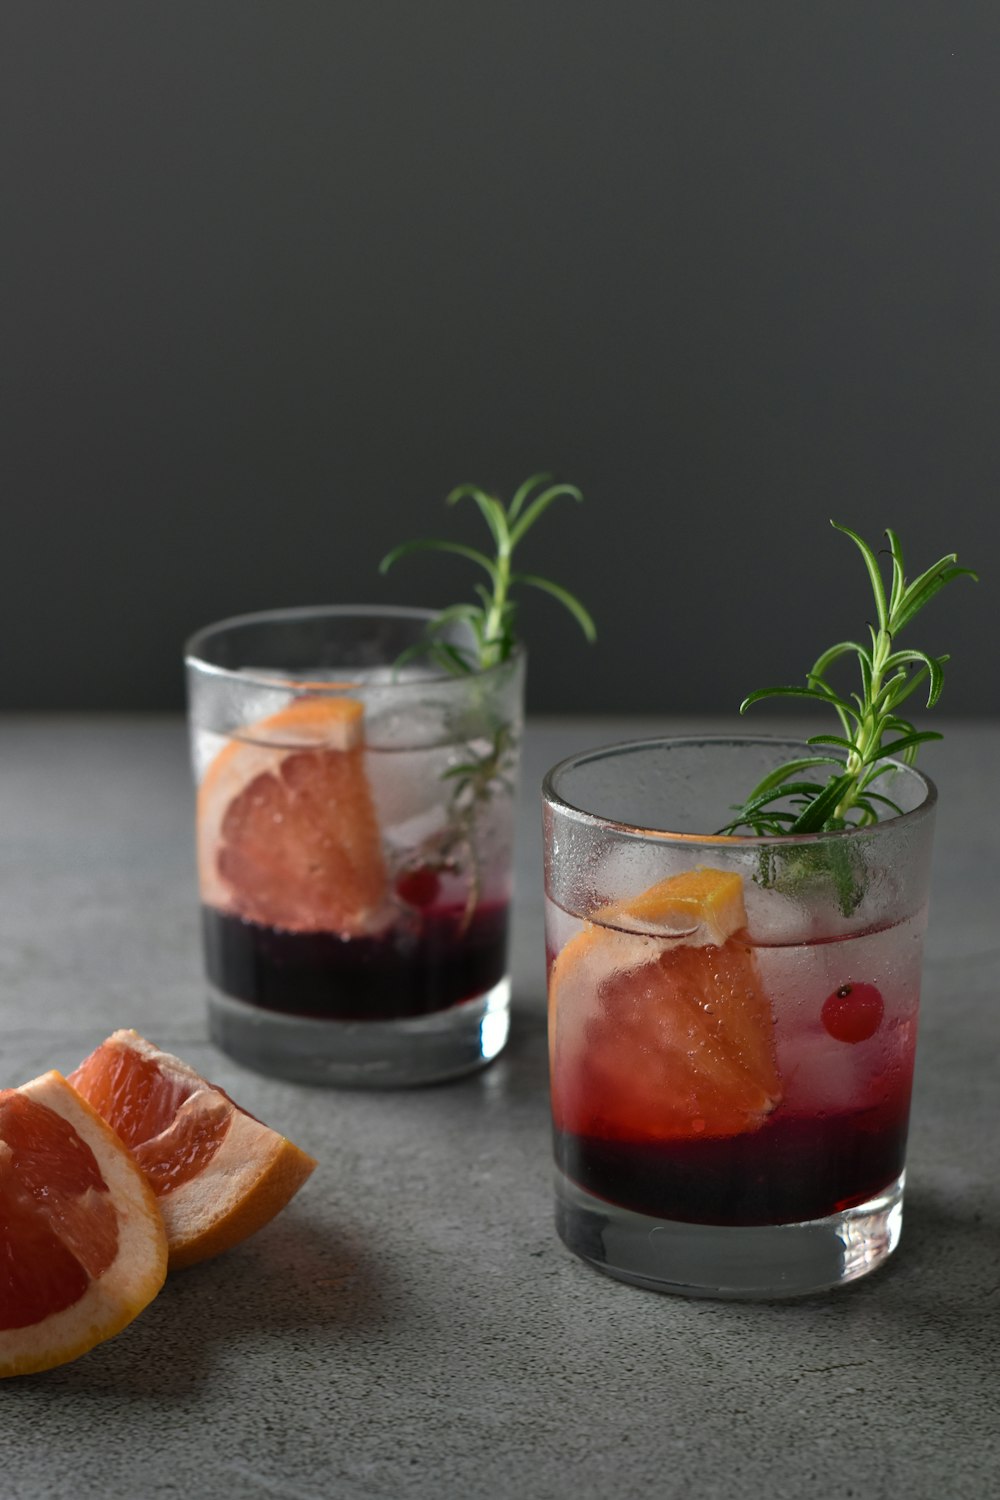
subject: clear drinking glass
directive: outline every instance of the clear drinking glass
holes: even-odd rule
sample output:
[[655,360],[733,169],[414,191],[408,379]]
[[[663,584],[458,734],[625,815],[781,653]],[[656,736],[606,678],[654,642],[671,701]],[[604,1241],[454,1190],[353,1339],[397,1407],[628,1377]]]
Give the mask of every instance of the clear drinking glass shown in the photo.
[[508,935],[514,798],[523,715],[523,658],[520,651],[495,668],[451,677],[419,655],[431,614],[419,610],[345,607],[277,611],[225,620],[195,634],[186,650],[197,809],[198,861],[212,1036],[227,1053],[256,1070],[299,1081],[340,1085],[390,1086],[430,1082],[468,1072],[489,1062],[505,1044],[509,1021]]
[[777,1297],[818,1291],[865,1275],[890,1255],[899,1238],[936,791],[917,771],[890,761],[875,787],[904,811],[870,828],[788,838],[720,836],[734,805],[771,770],[808,749],[779,739],[706,739],[640,741],[581,754],[554,767],[543,783],[550,1050],[558,1231],[570,1250],[618,1278],[660,1290],[721,1297]]

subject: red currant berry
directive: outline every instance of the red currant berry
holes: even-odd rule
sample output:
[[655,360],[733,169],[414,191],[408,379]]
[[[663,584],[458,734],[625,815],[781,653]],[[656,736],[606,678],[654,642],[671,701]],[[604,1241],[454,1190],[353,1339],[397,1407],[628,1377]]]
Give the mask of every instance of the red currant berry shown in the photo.
[[846,983],[825,999],[820,1016],[826,1031],[836,1040],[853,1044],[870,1039],[880,1027],[884,1013],[884,1001],[878,989],[869,983]]
[[440,880],[436,871],[425,866],[401,872],[395,883],[396,892],[403,901],[412,906],[421,909],[431,906],[437,898],[440,887]]

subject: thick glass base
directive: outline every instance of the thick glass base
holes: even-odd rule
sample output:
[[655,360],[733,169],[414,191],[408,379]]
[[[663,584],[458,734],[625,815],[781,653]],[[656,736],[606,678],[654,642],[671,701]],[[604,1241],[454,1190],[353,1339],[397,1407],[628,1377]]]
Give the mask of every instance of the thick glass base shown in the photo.
[[213,1041],[234,1060],[261,1073],[299,1083],[353,1088],[390,1088],[423,1085],[458,1077],[484,1067],[503,1049],[509,1032],[510,981],[507,977],[484,994],[447,1009],[413,1018],[366,1022],[310,1019],[279,1014],[231,998],[212,988],[209,998],[210,1029]]
[[658,1291],[713,1298],[765,1300],[815,1294],[865,1276],[883,1263],[899,1243],[902,1222],[903,1174],[882,1193],[863,1204],[820,1220],[763,1227],[724,1227],[663,1220],[632,1212],[586,1193],[556,1169],[556,1227],[567,1248],[597,1268],[618,1279]]

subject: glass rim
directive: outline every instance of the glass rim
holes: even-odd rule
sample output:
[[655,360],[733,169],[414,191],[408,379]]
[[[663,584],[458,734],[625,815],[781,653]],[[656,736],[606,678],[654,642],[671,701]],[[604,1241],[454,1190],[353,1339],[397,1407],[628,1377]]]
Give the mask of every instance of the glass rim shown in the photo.
[[865,826],[854,825],[844,829],[779,835],[703,833],[685,833],[636,825],[591,812],[574,804],[556,790],[555,783],[560,774],[590,762],[657,748],[759,745],[815,750],[803,740],[777,735],[717,735],[658,736],[618,742],[575,753],[552,766],[542,779],[542,795],[544,803],[575,821],[591,827],[607,829],[645,840],[659,840],[690,845],[708,844],[736,848],[760,846],[802,846],[830,840],[875,836],[880,832],[921,821],[933,812],[938,798],[936,785],[926,774],[893,757],[884,757],[882,763],[914,777],[924,787],[924,798],[917,806],[907,811]]
[[[439,616],[439,610],[407,606],[346,604],[322,606],[296,606],[249,612],[223,618],[199,628],[184,640],[183,657],[186,666],[216,678],[254,686],[306,692],[313,696],[333,695],[370,686],[362,681],[309,681],[264,670],[251,671],[220,666],[201,653],[212,637],[242,627],[341,618],[369,618],[431,622]],[[467,673],[453,674],[444,671],[379,686],[391,686],[395,692],[426,691],[430,684],[458,684],[483,681],[525,658],[525,649],[521,641],[516,641],[506,659],[490,667],[475,668]]]

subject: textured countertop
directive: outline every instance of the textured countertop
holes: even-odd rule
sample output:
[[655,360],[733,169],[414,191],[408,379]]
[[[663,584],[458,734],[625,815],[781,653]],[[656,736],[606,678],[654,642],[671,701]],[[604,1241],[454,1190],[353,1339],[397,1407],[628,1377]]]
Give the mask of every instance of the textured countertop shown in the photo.
[[683,1301],[614,1283],[569,1256],[553,1234],[550,1191],[537,784],[545,767],[573,750],[642,733],[721,727],[675,721],[536,721],[528,733],[517,882],[514,1027],[507,1053],[480,1076],[411,1093],[334,1093],[267,1081],[241,1069],[208,1044],[199,958],[185,730],[177,718],[9,718],[0,721],[0,1085],[16,1084],[53,1065],[68,1070],[114,1027],[131,1025],[215,1079],[249,1109],[320,1157],[321,1166],[291,1207],[255,1239],[218,1260],[176,1275],[131,1328],[71,1366],[3,1384],[2,1500],[168,1496],[362,1500],[602,1497],[733,1497],[975,1500],[997,1491],[1000,1327],[1000,1174],[997,1145],[997,1057],[1000,1050],[1000,886],[995,786],[1000,724],[953,724],[923,759],[941,792],[903,1244],[884,1271],[821,1299],[760,1305]]

